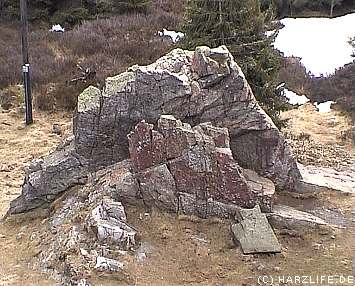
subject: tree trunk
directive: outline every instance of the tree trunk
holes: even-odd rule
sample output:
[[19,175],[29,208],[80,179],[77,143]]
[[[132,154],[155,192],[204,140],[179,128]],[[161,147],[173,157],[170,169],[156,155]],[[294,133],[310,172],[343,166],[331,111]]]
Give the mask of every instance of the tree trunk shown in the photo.
[[333,16],[333,12],[335,3],[335,0],[332,0],[331,3],[330,14],[330,18],[334,17]]

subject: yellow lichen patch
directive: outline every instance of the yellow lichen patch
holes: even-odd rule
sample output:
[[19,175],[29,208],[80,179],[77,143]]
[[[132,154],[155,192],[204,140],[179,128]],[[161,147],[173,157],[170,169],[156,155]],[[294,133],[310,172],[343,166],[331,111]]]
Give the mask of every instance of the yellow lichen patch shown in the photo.
[[101,90],[93,86],[90,86],[87,88],[79,95],[78,100],[78,112],[84,112],[88,110],[92,109],[96,107],[99,107],[100,102]]
[[128,71],[116,76],[107,78],[106,81],[105,92],[105,96],[110,96],[117,93],[129,91],[128,89],[127,91],[128,85],[128,83],[134,80],[135,78],[135,73],[133,72]]

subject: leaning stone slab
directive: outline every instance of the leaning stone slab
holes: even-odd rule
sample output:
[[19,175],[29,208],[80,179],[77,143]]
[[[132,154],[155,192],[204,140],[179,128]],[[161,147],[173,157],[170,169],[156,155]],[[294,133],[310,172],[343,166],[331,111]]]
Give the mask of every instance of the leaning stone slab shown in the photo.
[[239,223],[232,223],[231,228],[232,233],[234,241],[240,246],[244,254],[269,253],[277,253],[281,252],[281,246],[277,239],[277,238],[267,219],[265,214],[262,213],[259,206],[257,206],[253,209],[240,209],[238,216]]
[[298,167],[301,173],[301,177],[300,181],[295,184],[295,190],[299,192],[307,192],[330,191],[336,191],[353,194],[355,193],[355,172],[352,171],[348,172],[339,172],[335,170],[330,168],[311,166],[305,166],[301,164],[298,164]]

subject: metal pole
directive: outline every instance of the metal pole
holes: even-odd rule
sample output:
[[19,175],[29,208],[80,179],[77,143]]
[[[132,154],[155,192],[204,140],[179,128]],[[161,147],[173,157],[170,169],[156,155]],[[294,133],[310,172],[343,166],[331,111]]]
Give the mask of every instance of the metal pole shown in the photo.
[[[222,7],[222,0],[220,0],[218,1],[219,7],[219,14],[220,26],[222,27],[223,22]],[[222,28],[221,41],[222,39],[222,44],[225,45],[224,32]]]
[[25,117],[25,122],[27,126],[33,123],[32,112],[32,102],[31,89],[30,72],[30,68],[28,50],[28,37],[27,39],[28,31],[27,4],[27,0],[20,0],[21,18],[21,30],[22,50],[22,54],[23,66],[22,68],[24,84],[25,102],[25,108],[26,112]]

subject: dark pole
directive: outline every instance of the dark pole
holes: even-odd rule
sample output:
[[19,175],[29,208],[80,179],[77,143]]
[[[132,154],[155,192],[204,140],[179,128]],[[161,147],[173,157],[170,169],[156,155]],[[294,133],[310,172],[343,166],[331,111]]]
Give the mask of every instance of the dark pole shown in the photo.
[[30,75],[30,68],[28,50],[28,37],[27,39],[28,31],[27,6],[27,0],[20,0],[21,16],[21,31],[22,47],[22,51],[23,67],[22,67],[24,83],[25,101],[25,107],[26,111],[25,120],[26,125],[29,125],[33,123],[32,112],[32,103]]

